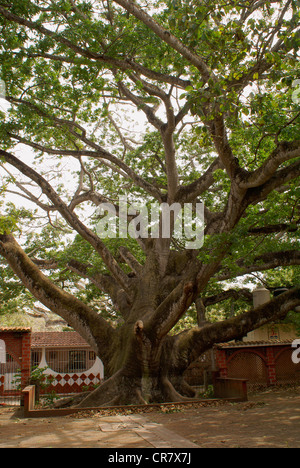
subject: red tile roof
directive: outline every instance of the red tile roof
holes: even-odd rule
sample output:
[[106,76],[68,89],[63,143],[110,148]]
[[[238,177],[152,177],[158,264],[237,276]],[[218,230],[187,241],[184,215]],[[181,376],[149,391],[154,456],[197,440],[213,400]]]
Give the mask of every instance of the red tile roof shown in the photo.
[[254,341],[243,341],[223,343],[213,345],[217,348],[236,348],[249,347],[270,346],[291,345],[293,341],[293,339],[289,340],[276,340]]
[[31,328],[29,327],[0,327],[0,332],[30,332],[31,330]]
[[32,334],[31,347],[34,348],[88,348],[90,347],[86,341],[76,332],[33,332]]

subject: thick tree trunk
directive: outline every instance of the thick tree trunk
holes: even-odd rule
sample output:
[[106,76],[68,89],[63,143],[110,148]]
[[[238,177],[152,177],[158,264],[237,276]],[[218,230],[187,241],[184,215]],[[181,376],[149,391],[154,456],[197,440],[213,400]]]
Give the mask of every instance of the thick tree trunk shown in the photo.
[[99,387],[78,404],[81,407],[121,405],[140,404],[144,404],[156,402],[176,402],[185,400],[194,396],[194,392],[183,380],[169,374],[169,368],[168,363],[171,359],[169,353],[170,347],[165,345],[164,339],[159,343],[152,343],[139,332],[136,336],[127,341],[126,346],[115,351],[112,357],[112,362],[114,366],[122,363],[122,367],[118,370],[107,380]]
[[158,355],[160,346],[152,343],[143,331],[143,325],[142,321],[138,321],[134,325],[128,323],[123,326],[115,337],[111,347],[111,358],[108,367],[110,378],[106,381],[79,404],[80,407],[94,406],[103,405],[107,406],[116,405],[145,404],[152,400],[153,388],[157,386],[158,379],[160,371]]
[[133,326],[129,322],[123,326],[115,337],[114,342],[111,347],[111,359],[108,366],[110,378],[78,404],[82,407],[88,407],[102,405],[106,406],[117,405],[144,404],[156,402],[178,402],[194,396],[194,392],[185,382],[172,372],[174,365],[169,364],[176,362],[176,357],[171,355],[175,339],[168,336],[158,339],[144,329],[143,322],[139,319]]

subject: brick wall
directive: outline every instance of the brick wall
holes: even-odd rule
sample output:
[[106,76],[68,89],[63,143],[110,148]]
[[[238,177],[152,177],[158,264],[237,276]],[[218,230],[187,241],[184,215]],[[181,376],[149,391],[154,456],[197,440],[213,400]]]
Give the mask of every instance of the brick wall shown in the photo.
[[292,350],[291,345],[285,343],[276,345],[268,344],[264,346],[251,346],[247,347],[245,342],[244,346],[238,347],[234,346],[225,348],[216,348],[216,364],[219,370],[219,376],[223,378],[229,377],[240,378],[246,378],[248,381],[248,385],[254,388],[256,384],[272,385],[288,383],[300,383],[300,364],[293,364],[291,358]]
[[216,352],[216,362],[217,366],[219,369],[219,374],[220,378],[226,378],[228,374],[227,364],[227,360],[226,351],[222,349],[217,349]]
[[269,384],[271,385],[275,385],[277,383],[276,370],[275,363],[274,350],[272,347],[268,347],[267,349],[266,347],[266,360],[268,375]]
[[[31,347],[31,329],[7,328],[0,328],[0,340],[4,340],[6,351],[6,353],[10,355],[14,362],[18,364],[19,368],[21,371],[21,384],[22,390],[29,383],[30,373]],[[0,377],[0,393],[4,393],[4,376],[3,373]],[[5,363],[0,366],[4,369]],[[1,375],[1,369],[0,372]]]
[[27,333],[23,333],[22,340],[22,352],[21,373],[21,382],[22,390],[29,383],[31,368],[31,334],[32,333],[28,332]]

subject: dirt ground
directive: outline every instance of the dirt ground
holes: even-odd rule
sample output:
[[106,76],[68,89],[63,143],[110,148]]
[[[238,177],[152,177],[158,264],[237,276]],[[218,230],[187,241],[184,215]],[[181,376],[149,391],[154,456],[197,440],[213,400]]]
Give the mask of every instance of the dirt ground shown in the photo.
[[152,410],[146,413],[138,414],[112,412],[87,414],[83,412],[77,415],[54,418],[30,419],[23,418],[20,410],[0,406],[0,448],[142,448],[165,447],[224,448],[300,448],[300,387],[286,389],[272,389],[250,396],[248,402],[238,403],[217,403],[206,406],[191,408],[177,406]]

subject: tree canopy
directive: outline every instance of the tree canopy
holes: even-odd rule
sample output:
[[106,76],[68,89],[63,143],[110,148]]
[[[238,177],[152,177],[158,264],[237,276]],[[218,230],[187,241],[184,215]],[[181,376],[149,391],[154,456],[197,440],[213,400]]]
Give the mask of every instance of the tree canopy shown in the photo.
[[[151,380],[151,399],[178,399],[190,391],[179,376],[189,363],[214,343],[236,338],[269,321],[283,318],[299,304],[299,217],[300,131],[299,0],[267,1],[263,0],[194,2],[179,0],[139,3],[128,0],[75,0],[43,1],[17,0],[12,3],[3,0],[0,4],[0,78],[5,85],[6,110],[1,109],[0,141],[1,206],[0,221],[0,255],[35,298],[63,318],[87,340],[103,360],[111,376],[96,402],[144,400],[140,383],[146,374]],[[138,202],[147,207],[154,203],[204,205],[204,242],[201,248],[187,249],[183,239],[157,237],[103,239],[97,231],[97,207],[110,202],[120,216],[119,198],[126,195],[129,204]],[[279,282],[289,270],[289,291],[262,308],[251,309],[248,290],[225,286],[250,274],[270,273],[277,268]],[[239,301],[238,313],[206,324],[205,308],[228,299]],[[173,328],[192,311],[197,311],[199,327]]]

